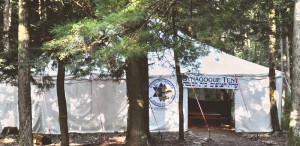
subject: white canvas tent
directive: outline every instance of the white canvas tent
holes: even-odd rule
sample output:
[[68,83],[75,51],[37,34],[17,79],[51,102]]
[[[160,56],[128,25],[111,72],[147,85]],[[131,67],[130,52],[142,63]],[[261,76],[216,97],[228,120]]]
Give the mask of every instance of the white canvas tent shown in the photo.
[[[88,78],[79,80],[75,80],[67,78],[65,82],[65,90],[68,112],[68,120],[69,132],[89,133],[102,132],[126,131],[127,111],[126,85],[124,81],[122,81],[118,84],[110,80],[94,80],[91,75],[90,79]],[[57,102],[56,87],[44,92],[38,93],[38,90],[36,86],[32,86],[31,97],[32,95],[32,101],[33,133],[41,133],[56,134],[60,133],[58,118],[58,109]],[[11,126],[18,127],[17,88],[4,84],[0,84],[0,131],[7,126]]]
[[[269,86],[269,76],[268,78],[269,68],[250,62],[228,54],[208,46],[205,48],[209,50],[209,55],[200,57],[195,62],[199,63],[200,67],[196,69],[192,69],[189,67],[183,67],[183,74],[189,77],[184,81],[184,106],[185,124],[188,120],[187,117],[188,113],[187,108],[187,88],[199,88],[234,89],[234,107],[235,111],[234,115],[236,132],[271,132],[272,130],[270,111]],[[169,69],[166,64],[170,66],[174,66],[174,63],[166,57],[163,61],[156,60],[155,54],[154,52],[152,59],[153,62],[161,62],[159,63],[155,63],[150,71],[150,75],[156,76],[159,78],[173,74],[174,70]],[[280,71],[276,71],[276,89],[277,103],[279,122],[281,118],[281,101],[283,76]],[[174,115],[178,114],[177,109],[174,111]],[[168,52],[172,57],[172,50]],[[188,128],[186,124],[184,128]]]
[[[236,84],[234,100],[235,106],[235,127],[237,132],[271,132],[269,92],[268,87],[268,68],[240,59],[217,50],[210,47],[206,48],[211,52],[206,56],[200,57],[194,62],[199,62],[200,68],[194,70],[187,67],[182,67],[182,73],[190,77],[207,78],[205,82],[208,86],[202,86],[202,83],[195,83],[194,88],[218,88],[215,83],[210,83],[208,78],[224,78],[222,77],[234,78],[238,83]],[[127,114],[127,108],[126,85],[124,81],[120,83],[116,83],[109,80],[95,80],[92,76],[86,79],[78,80],[65,79],[66,95],[68,105],[69,131],[82,133],[124,131],[126,130]],[[165,56],[163,60],[159,60],[155,53],[149,53],[149,62],[154,64],[149,67],[149,89],[150,107],[149,111],[150,115],[150,131],[178,131],[179,118],[178,115],[178,88],[176,78],[174,75],[174,69],[171,67],[173,63],[172,51],[168,51],[169,55]],[[36,94],[38,89],[34,86],[32,88],[33,131],[36,133],[59,133],[57,100],[55,88],[45,91],[40,94]],[[0,131],[7,126],[18,126],[17,95],[17,88],[4,84],[0,84]],[[279,116],[280,118],[281,104],[282,77],[280,72],[276,72],[276,82],[278,101]],[[192,86],[185,84],[184,89],[184,111],[185,131],[188,127],[187,108],[188,106],[187,89]],[[221,87],[224,88],[232,88],[230,85]]]

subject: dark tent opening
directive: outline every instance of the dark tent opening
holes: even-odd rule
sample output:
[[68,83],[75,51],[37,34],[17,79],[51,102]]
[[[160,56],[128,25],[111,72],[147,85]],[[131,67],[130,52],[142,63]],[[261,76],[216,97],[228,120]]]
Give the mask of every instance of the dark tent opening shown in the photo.
[[[228,125],[232,126],[234,124],[233,119],[233,98],[233,94],[234,94],[233,90],[221,89],[212,89],[198,88],[196,89],[188,89],[188,127],[211,126],[221,126]],[[198,98],[198,103],[197,101]]]

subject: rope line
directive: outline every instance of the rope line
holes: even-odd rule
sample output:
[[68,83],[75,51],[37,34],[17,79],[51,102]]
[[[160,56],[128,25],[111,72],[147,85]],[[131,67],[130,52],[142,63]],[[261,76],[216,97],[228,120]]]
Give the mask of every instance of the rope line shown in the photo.
[[162,134],[160,133],[160,129],[158,125],[158,123],[152,108],[151,103],[149,103],[150,108],[154,117],[156,125],[157,125],[158,133],[158,134],[162,140]]
[[241,89],[240,82],[239,84],[239,79],[240,78],[236,77],[239,90],[241,94],[243,102],[247,112],[250,113],[248,110],[248,108],[245,101],[243,93]]

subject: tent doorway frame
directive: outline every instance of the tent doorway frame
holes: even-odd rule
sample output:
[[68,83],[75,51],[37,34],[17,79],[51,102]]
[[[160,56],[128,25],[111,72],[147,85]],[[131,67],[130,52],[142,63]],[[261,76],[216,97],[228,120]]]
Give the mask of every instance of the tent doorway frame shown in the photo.
[[[193,126],[200,126],[200,124],[204,125],[205,126],[213,126],[230,125],[234,124],[234,113],[233,115],[234,109],[234,90],[232,89],[208,88],[196,88],[186,88],[188,93],[187,98],[187,105],[188,107],[187,112],[188,128],[192,127]],[[225,93],[220,90],[232,90],[227,97],[229,99],[221,99],[221,97],[218,99],[208,100],[204,98],[204,99],[200,97],[200,99],[196,92],[197,89],[204,89],[204,94],[205,95],[200,95],[206,97],[207,97],[207,93],[205,93],[205,91],[211,90],[210,92],[214,92],[212,90],[216,90],[220,92],[220,94],[224,94],[222,95],[214,95],[217,96],[224,96]],[[200,123],[198,124],[194,124],[196,121]],[[227,93],[229,92],[224,91]]]

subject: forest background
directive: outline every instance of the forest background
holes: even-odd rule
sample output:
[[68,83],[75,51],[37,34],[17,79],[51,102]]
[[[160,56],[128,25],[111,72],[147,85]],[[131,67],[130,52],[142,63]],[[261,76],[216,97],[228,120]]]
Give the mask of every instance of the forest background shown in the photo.
[[[292,63],[294,51],[293,42],[294,10],[295,2],[290,0],[213,0],[190,0],[186,1],[178,0],[43,0],[2,0],[0,8],[1,14],[0,34],[1,38],[0,55],[0,81],[19,86],[19,103],[20,119],[25,125],[20,124],[20,143],[26,145],[33,145],[27,139],[32,136],[30,129],[31,117],[30,83],[39,85],[42,89],[53,86],[51,77],[44,74],[45,66],[51,63],[54,68],[58,68],[57,81],[59,103],[60,122],[63,145],[68,145],[68,136],[62,136],[68,133],[65,101],[63,84],[66,71],[76,77],[84,76],[96,69],[100,70],[99,78],[108,77],[117,80],[126,73],[126,78],[128,87],[129,107],[128,133],[127,138],[128,144],[141,142],[143,146],[150,140],[147,122],[149,113],[144,109],[148,109],[147,91],[143,86],[148,86],[148,66],[146,54],[151,51],[161,51],[165,48],[173,48],[176,73],[179,82],[180,80],[180,65],[193,64],[193,59],[202,54],[201,48],[190,48],[191,42],[177,34],[180,32],[198,41],[244,59],[270,68],[270,98],[272,105],[276,105],[272,98],[274,89],[275,69],[283,71],[289,86],[295,75],[290,73],[295,70]],[[39,83],[31,77],[35,75],[44,75],[44,83]],[[179,139],[184,139],[182,123],[180,124]],[[276,121],[272,120],[274,130],[279,130]],[[286,108],[287,113],[284,117],[289,121],[289,112]],[[136,121],[141,124],[133,125],[129,120]],[[129,132],[136,128],[140,133]],[[139,78],[139,83],[132,79]],[[278,112],[273,107],[270,111]],[[144,101],[139,103],[134,101]],[[287,108],[292,108],[289,104]],[[138,114],[142,116],[132,116]]]

